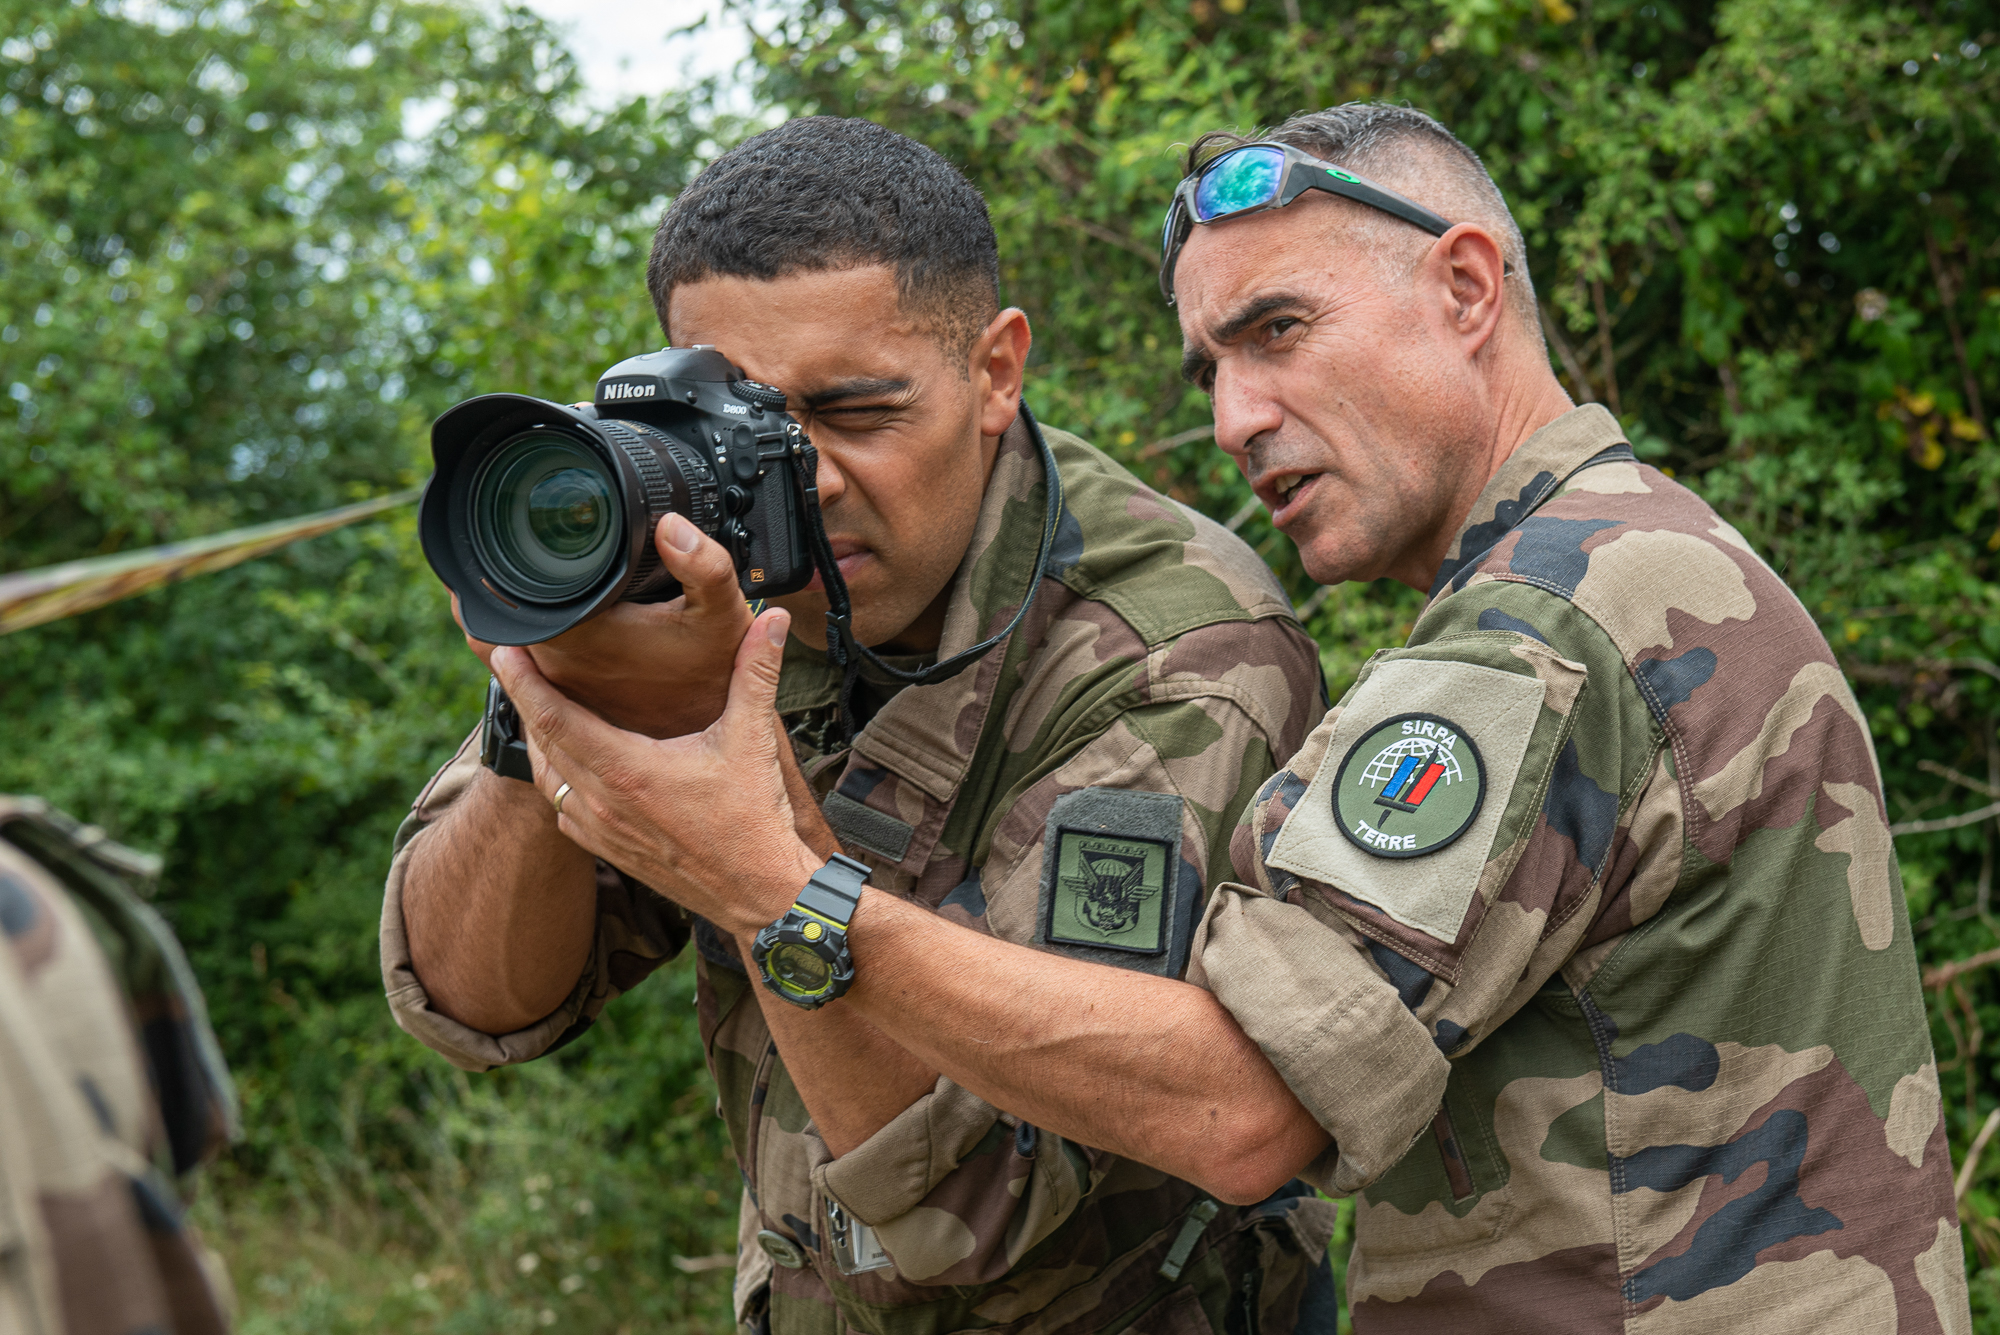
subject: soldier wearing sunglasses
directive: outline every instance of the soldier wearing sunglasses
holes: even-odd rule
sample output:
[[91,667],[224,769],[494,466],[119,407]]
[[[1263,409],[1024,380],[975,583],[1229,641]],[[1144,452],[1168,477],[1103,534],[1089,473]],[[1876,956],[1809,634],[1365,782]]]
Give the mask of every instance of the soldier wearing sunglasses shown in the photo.
[[[1043,1130],[1153,1165],[1227,1201],[1257,1201],[1295,1175],[1358,1201],[1349,1293],[1356,1331],[1970,1329],[1937,1075],[1869,730],[1810,616],[1738,533],[1688,490],[1638,459],[1611,413],[1572,402],[1550,370],[1520,231],[1476,156],[1420,112],[1359,104],[1299,117],[1258,141],[1213,135],[1197,143],[1163,229],[1163,280],[1182,320],[1185,372],[1213,398],[1218,438],[1322,582],[1395,578],[1430,595],[1406,645],[1379,653],[1293,758],[1261,788],[1232,845],[1236,878],[1212,896],[1186,977],[1128,977],[968,930],[873,887],[862,891],[849,928],[855,979],[842,1004],[957,1084]],[[762,824],[773,851],[715,896],[711,913],[751,922],[780,908],[797,855],[772,817],[723,797],[730,819]],[[755,651],[743,654],[729,705],[761,698]]]
[[1551,372],[1519,229],[1477,158],[1432,120],[1407,109],[1354,106],[1298,117],[1261,142],[1217,135],[1197,144],[1163,230],[1163,284],[1181,319],[1186,374],[1212,397],[1218,436],[1319,581],[1395,578],[1429,595],[1406,644],[1380,654],[1258,800],[1236,843],[1239,884],[1225,887],[1206,923],[1204,979],[1326,1137],[1305,1176],[1358,1201],[1349,1290],[1357,1330],[1651,1330],[1970,1329],[1957,1218],[1928,1023],[1870,733],[1822,635],[1786,585],[1701,498],[1637,458],[1618,420],[1597,404],[1574,406]]

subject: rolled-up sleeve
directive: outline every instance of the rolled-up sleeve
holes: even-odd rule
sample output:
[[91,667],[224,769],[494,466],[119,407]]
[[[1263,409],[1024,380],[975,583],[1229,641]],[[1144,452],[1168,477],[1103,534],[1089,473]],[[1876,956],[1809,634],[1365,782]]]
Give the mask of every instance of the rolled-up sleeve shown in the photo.
[[1275,899],[1247,886],[1222,885],[1211,902],[1202,957],[1210,988],[1335,1142],[1304,1174],[1316,1185],[1337,1195],[1357,1191],[1394,1165],[1428,1124],[1444,1092],[1450,1068],[1423,1025],[1405,1007],[1396,990],[1338,928],[1316,918],[1307,908]]
[[[1198,944],[1202,978],[1335,1142],[1306,1176],[1337,1195],[1360,1191],[1393,1167],[1437,1116],[1453,1066],[1519,1010],[1572,956],[1604,902],[1606,851],[1630,803],[1633,753],[1648,746],[1645,726],[1623,727],[1614,691],[1586,692],[1590,669],[1524,632],[1474,628],[1376,657],[1345,699],[1258,795],[1231,845],[1240,884],[1224,885],[1214,897]],[[1423,826],[1410,816],[1425,798],[1396,806],[1394,840],[1374,829],[1382,796],[1418,755],[1430,757],[1433,784],[1462,783],[1449,817]]]
[[587,1029],[606,1004],[679,953],[690,937],[692,922],[680,908],[601,860],[596,863],[597,919],[592,949],[575,986],[557,1010],[524,1029],[501,1035],[481,1033],[437,1011],[412,964],[402,900],[413,850],[452,803],[460,798],[477,776],[479,765],[476,732],[430,781],[399,828],[386,884],[380,934],[381,965],[387,1001],[399,1027],[464,1070],[479,1071],[532,1060],[566,1043]]

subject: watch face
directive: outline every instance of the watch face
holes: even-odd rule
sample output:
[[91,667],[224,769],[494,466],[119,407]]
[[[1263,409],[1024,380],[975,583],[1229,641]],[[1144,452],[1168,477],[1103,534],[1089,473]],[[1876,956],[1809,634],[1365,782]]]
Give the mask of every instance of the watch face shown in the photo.
[[782,943],[771,949],[766,958],[766,966],[772,978],[788,990],[807,996],[815,995],[825,990],[833,980],[830,964],[807,946],[794,943]]

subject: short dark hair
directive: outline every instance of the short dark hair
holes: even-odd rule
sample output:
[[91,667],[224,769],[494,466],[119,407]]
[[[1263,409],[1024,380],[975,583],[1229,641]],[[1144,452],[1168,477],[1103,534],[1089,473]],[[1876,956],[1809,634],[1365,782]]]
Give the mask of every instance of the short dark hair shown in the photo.
[[963,356],[998,311],[998,246],[983,196],[941,154],[903,135],[862,119],[816,116],[796,119],[753,137],[716,159],[672,201],[658,225],[647,273],[648,286],[663,329],[671,339],[667,308],[674,287],[717,275],[769,280],[797,272],[815,272],[881,264],[894,268],[901,306],[925,319],[944,346]]

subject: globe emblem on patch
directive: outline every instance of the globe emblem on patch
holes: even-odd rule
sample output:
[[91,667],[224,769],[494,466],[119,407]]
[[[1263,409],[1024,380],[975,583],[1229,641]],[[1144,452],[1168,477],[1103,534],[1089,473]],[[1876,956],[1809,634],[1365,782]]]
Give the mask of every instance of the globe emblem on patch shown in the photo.
[[1436,764],[1441,772],[1434,783],[1448,785],[1463,781],[1463,771],[1454,751],[1442,749],[1435,741],[1425,738],[1407,738],[1395,742],[1379,751],[1364,770],[1360,781],[1379,789],[1388,784],[1401,772],[1403,759],[1414,757],[1416,762],[1410,771],[1417,779],[1400,786],[1403,791],[1413,790],[1421,780],[1429,764]]
[[1442,716],[1412,713],[1394,716],[1371,727],[1349,750],[1337,772],[1332,795],[1337,820],[1347,840],[1374,857],[1397,858],[1422,856],[1451,844],[1469,828],[1483,804],[1485,783],[1483,763],[1476,746],[1461,726]]

